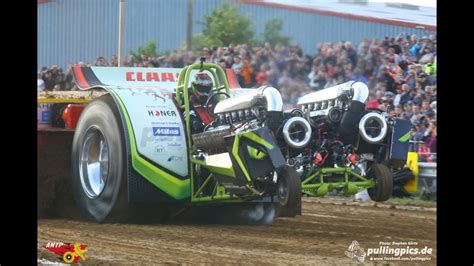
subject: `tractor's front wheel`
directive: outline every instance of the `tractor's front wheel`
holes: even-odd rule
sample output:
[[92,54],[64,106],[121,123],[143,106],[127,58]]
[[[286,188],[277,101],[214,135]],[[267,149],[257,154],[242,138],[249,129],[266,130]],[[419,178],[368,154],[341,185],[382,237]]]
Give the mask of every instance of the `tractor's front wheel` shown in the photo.
[[374,187],[367,189],[370,198],[374,201],[380,202],[388,200],[392,196],[393,186],[393,179],[392,174],[390,170],[386,165],[380,164],[374,164],[370,169],[368,173],[368,177],[373,179],[376,183]]
[[301,186],[301,182],[296,171],[292,168],[286,167],[278,173],[277,188],[277,197],[279,201],[279,216],[286,217],[293,217],[297,215],[301,215],[301,199],[302,193]]

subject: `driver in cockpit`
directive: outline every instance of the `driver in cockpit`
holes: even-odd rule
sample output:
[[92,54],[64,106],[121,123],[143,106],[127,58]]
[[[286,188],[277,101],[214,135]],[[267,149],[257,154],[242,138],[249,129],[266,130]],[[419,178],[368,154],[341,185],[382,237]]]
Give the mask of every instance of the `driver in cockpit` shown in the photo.
[[191,87],[189,91],[190,115],[190,121],[191,129],[193,133],[198,133],[203,131],[206,125],[212,122],[214,119],[206,110],[206,103],[211,93],[213,86],[213,82],[210,76],[207,73],[201,72],[195,75],[195,80],[191,83]]

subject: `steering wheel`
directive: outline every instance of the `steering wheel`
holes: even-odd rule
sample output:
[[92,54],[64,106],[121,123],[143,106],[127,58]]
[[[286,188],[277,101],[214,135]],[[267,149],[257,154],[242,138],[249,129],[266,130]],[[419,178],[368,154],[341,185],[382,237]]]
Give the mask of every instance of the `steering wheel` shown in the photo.
[[218,93],[211,94],[211,95],[207,100],[205,104],[205,108],[207,113],[211,116],[214,117],[214,112],[215,104],[212,109],[211,111],[210,104],[211,104],[213,99],[218,95],[224,95],[228,97],[226,98],[230,98],[230,95],[228,93],[224,92],[216,92]]

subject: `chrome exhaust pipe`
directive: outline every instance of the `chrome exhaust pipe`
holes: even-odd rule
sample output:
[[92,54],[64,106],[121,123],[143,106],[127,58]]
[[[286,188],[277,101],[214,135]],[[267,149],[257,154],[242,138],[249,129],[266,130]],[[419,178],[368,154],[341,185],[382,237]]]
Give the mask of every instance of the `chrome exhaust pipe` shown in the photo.
[[365,103],[368,98],[369,92],[369,90],[367,86],[362,82],[354,82],[350,85],[351,89],[352,87],[353,93],[352,101],[358,101],[362,103]]
[[272,112],[272,111],[281,112],[283,111],[283,103],[282,98],[280,93],[276,88],[272,87],[265,87],[261,86],[263,87],[258,88],[257,93],[260,97],[264,97],[266,99],[267,107],[267,111]]
[[364,83],[360,82],[346,82],[347,86],[351,88],[353,94],[352,99],[350,106],[343,116],[339,128],[339,136],[341,141],[345,143],[355,145],[357,136],[357,125],[360,121],[361,114],[365,111],[365,103],[368,97],[369,92],[368,88]]

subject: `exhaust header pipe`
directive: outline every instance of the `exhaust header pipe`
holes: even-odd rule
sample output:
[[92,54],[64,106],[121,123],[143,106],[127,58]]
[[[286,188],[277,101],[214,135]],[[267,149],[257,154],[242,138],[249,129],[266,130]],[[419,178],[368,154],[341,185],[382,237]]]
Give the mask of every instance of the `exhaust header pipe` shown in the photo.
[[353,95],[352,100],[354,101],[358,101],[365,104],[366,101],[368,97],[369,93],[368,87],[363,83],[361,82],[353,82],[350,86],[353,91]]
[[365,103],[368,97],[369,92],[368,88],[364,83],[360,82],[347,82],[348,86],[352,89],[353,94],[352,99],[350,106],[343,116],[339,128],[339,137],[342,142],[350,144],[355,145],[358,131],[358,126],[361,116],[365,109]]
[[282,98],[280,93],[276,88],[272,87],[262,87],[258,88],[258,94],[266,99],[267,107],[267,111],[274,111],[279,112],[283,111],[283,103]]

